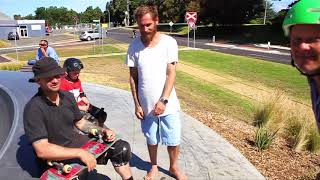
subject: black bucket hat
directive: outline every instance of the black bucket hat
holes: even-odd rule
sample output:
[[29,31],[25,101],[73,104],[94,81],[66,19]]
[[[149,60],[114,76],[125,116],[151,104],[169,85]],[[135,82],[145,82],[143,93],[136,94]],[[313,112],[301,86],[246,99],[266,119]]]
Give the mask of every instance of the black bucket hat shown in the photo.
[[34,74],[34,77],[30,79],[29,78],[29,82],[34,82],[39,78],[43,78],[52,77],[57,75],[61,75],[65,74],[65,70],[59,66],[55,60],[53,58],[49,57],[44,57],[44,58],[38,61],[33,65],[32,70]]

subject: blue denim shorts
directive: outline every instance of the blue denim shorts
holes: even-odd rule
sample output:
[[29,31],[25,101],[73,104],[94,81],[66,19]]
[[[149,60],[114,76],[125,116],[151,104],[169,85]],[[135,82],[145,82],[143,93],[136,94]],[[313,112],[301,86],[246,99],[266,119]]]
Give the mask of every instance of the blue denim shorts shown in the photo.
[[145,116],[143,120],[141,120],[141,125],[142,131],[147,139],[147,143],[150,145],[154,145],[159,144],[161,139],[162,144],[168,146],[176,146],[180,144],[181,134],[181,121],[180,119],[179,112],[175,112],[177,113],[167,115],[165,116]]

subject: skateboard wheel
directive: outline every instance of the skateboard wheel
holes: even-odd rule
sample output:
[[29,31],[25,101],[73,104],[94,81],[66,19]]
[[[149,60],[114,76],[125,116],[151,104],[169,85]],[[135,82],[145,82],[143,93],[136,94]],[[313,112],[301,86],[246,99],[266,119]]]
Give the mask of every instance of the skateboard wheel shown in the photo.
[[72,168],[70,165],[64,165],[63,170],[64,173],[70,173]]
[[98,129],[91,129],[91,134],[93,135],[97,135],[98,133]]
[[47,163],[49,166],[53,166],[53,165],[52,161],[47,161]]

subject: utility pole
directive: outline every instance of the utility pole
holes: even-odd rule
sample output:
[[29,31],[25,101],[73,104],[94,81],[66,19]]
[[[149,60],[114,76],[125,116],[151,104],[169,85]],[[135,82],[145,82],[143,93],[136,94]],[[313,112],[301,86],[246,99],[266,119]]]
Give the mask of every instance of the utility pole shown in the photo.
[[267,0],[265,0],[265,6],[264,19],[264,26],[266,24],[266,20],[267,6]]
[[130,15],[129,4],[129,0],[127,0],[127,23],[126,21],[128,27],[129,25],[130,20],[128,19],[130,19]]
[[106,10],[108,13],[108,28],[110,28],[110,13],[109,9],[106,9]]
[[[267,5],[268,0],[265,0],[265,6],[264,19],[264,26],[266,23],[267,10],[268,6],[267,8],[268,3]],[[280,0],[270,0],[273,1],[282,1]]]

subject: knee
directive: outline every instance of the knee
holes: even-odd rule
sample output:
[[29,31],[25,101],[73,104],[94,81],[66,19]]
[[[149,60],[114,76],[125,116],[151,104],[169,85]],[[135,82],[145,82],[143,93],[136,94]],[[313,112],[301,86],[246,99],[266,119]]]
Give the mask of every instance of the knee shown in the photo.
[[125,165],[129,162],[132,156],[130,144],[127,142],[122,140],[118,140],[113,146],[113,149],[110,149],[110,151],[107,156],[109,157],[113,165],[113,166],[117,167]]

